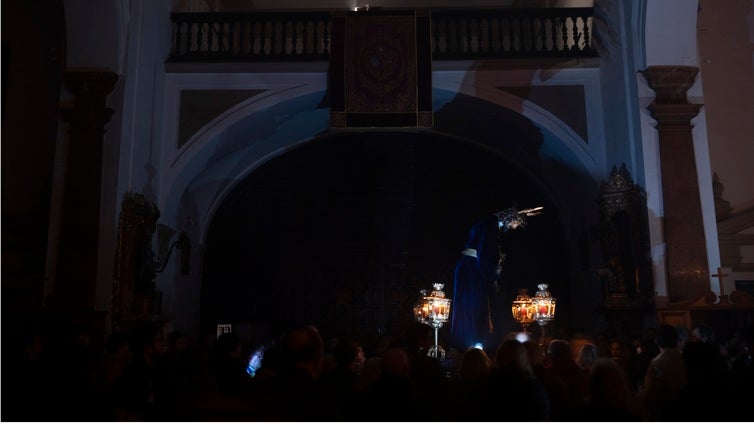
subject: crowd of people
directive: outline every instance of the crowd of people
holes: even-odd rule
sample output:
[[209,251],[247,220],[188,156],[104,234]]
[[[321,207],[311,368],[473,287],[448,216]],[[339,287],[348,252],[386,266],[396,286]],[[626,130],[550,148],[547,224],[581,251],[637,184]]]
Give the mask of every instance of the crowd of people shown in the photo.
[[751,355],[754,345],[754,329],[738,332],[729,340],[716,340],[714,329],[702,324],[691,330],[664,325],[636,338],[576,335],[546,340],[526,340],[512,334],[494,347],[470,347],[464,351],[450,350],[444,359],[426,355],[433,338],[427,326],[418,325],[396,337],[323,334],[313,324],[291,329],[275,339],[252,343],[231,332],[200,341],[180,332],[163,333],[161,326],[145,325],[127,333],[115,332],[108,337],[102,352],[93,351],[84,334],[74,334],[63,344],[55,346],[40,333],[28,334],[10,356],[4,354],[2,420],[10,421],[754,421],[754,366]]

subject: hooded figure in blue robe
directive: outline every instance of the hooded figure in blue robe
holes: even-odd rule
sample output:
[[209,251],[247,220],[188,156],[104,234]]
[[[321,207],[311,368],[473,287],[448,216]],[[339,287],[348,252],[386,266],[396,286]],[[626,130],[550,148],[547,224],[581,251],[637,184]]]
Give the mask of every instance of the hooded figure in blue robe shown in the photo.
[[497,289],[497,281],[501,271],[504,256],[500,250],[499,237],[510,230],[525,226],[526,211],[518,212],[513,207],[505,210],[491,214],[488,218],[478,221],[471,229],[454,271],[454,281],[451,313],[450,344],[462,351],[473,345],[486,342],[493,331],[489,296],[491,291]]

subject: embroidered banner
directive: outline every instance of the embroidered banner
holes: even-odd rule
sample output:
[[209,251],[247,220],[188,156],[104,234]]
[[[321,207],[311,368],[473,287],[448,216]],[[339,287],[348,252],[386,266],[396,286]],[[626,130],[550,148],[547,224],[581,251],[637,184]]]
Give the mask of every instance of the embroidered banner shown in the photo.
[[429,16],[419,17],[413,12],[365,13],[350,12],[340,16],[334,16],[332,22],[333,39],[330,69],[331,127],[432,127],[431,90],[431,57],[429,23]]

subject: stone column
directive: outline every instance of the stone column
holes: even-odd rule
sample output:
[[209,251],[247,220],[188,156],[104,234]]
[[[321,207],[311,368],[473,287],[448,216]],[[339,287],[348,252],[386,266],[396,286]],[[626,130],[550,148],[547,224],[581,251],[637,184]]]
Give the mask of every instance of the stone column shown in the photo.
[[674,302],[694,298],[709,291],[709,276],[706,245],[693,142],[691,121],[698,113],[701,105],[688,103],[686,93],[693,84],[699,68],[686,66],[651,66],[642,73],[656,94],[655,100],[648,108],[657,123],[659,143],[662,189],[664,210],[664,231],[666,247],[666,263],[669,301]]
[[55,306],[62,310],[74,312],[92,312],[95,306],[102,180],[104,128],[114,112],[106,106],[106,98],[112,90],[118,78],[116,74],[108,71],[86,71],[82,72],[64,72],[63,83],[72,96],[71,104],[61,109],[61,115],[69,124],[69,144],[63,191],[55,284],[54,290]]

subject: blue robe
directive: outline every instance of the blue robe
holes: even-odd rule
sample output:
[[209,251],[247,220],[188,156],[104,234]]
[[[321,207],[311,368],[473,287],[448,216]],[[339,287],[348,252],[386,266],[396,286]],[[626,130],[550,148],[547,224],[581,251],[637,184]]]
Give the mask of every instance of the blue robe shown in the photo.
[[490,219],[477,222],[471,229],[460,258],[455,266],[451,315],[450,344],[462,351],[478,342],[485,342],[492,330],[489,306],[489,294],[498,276],[497,269],[500,253],[498,243],[498,220],[493,214]]

